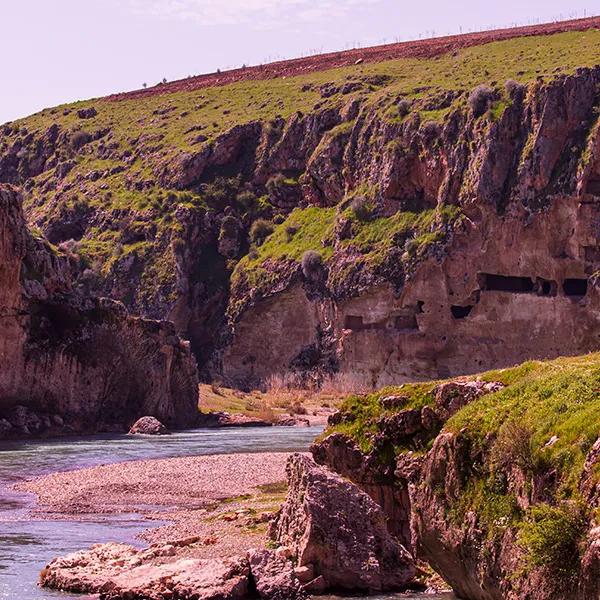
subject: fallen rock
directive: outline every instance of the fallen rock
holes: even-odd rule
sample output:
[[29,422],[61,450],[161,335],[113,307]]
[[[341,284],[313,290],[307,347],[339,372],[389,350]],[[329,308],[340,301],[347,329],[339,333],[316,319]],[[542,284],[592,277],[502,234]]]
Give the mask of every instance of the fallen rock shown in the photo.
[[170,433],[166,427],[157,419],[151,416],[144,416],[137,420],[127,433],[131,434],[158,435],[166,435]]
[[266,600],[291,600],[305,598],[306,596],[301,590],[301,585],[290,560],[270,550],[258,550],[250,552],[248,557],[251,575],[260,598]]
[[210,414],[210,420],[213,421],[212,426],[221,427],[263,427],[272,426],[273,423],[258,418],[240,414],[232,414],[224,412]]
[[316,579],[322,577],[326,585],[308,583],[311,588],[320,588],[374,592],[389,591],[405,588],[415,577],[415,566],[411,555],[387,530],[385,516],[381,508],[357,486],[325,468],[319,466],[308,456],[294,454],[288,461],[286,468],[289,487],[288,495],[285,503],[271,526],[271,537],[282,546],[291,549],[297,567],[312,567]]
[[147,555],[148,551],[139,551],[128,545],[110,543],[96,545],[89,550],[74,553],[62,558],[55,559],[45,567],[40,576],[40,584],[44,587],[75,593],[100,594],[100,600],[170,600],[174,598],[181,600],[236,600],[246,598],[249,592],[249,565],[247,559],[213,560],[184,558],[174,560],[153,551],[151,556]]
[[81,119],[89,119],[94,117],[98,114],[96,109],[94,107],[91,107],[87,108],[81,109],[77,111],[77,116]]
[[381,432],[392,442],[399,443],[403,440],[410,437],[422,430],[421,411],[413,409],[403,410],[393,415],[379,419],[378,426]]
[[310,422],[308,418],[295,416],[285,416],[279,418],[275,424],[278,426],[299,427],[310,427]]

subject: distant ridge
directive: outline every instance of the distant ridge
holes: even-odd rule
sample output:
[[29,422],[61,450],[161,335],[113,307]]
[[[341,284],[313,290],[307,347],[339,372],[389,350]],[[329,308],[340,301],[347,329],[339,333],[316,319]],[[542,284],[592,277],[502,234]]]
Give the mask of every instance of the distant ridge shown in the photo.
[[526,36],[547,35],[571,31],[582,31],[590,29],[600,29],[600,16],[526,26],[485,31],[396,43],[322,54],[308,57],[280,61],[258,66],[254,66],[201,75],[154,86],[150,88],[115,94],[105,97],[106,101],[114,101],[139,98],[224,85],[246,80],[264,80],[294,76],[351,65],[360,60],[371,63],[402,58],[428,58],[454,51],[491,42]]

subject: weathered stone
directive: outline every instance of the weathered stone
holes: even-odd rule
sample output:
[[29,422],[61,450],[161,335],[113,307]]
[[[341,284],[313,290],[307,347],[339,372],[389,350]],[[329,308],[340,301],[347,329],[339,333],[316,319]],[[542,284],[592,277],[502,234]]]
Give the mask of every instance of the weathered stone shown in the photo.
[[383,591],[403,588],[411,582],[415,574],[415,567],[411,556],[406,550],[387,530],[383,511],[370,497],[356,486],[330,471],[317,465],[307,456],[293,455],[286,466],[289,488],[287,499],[271,528],[271,535],[279,544],[292,549],[298,566],[313,566],[316,576],[322,576],[330,588],[371,591]]
[[386,396],[380,399],[380,402],[383,408],[390,410],[398,409],[405,405],[408,399],[407,395],[393,395],[389,396]]
[[[56,428],[69,432],[102,430],[109,424],[118,424],[121,431],[126,423],[145,414],[153,414],[169,425],[182,427],[194,424],[197,417],[197,371],[189,345],[179,339],[171,323],[130,317],[121,303],[103,298],[92,297],[73,288],[73,274],[67,257],[54,251],[45,240],[32,236],[26,227],[19,194],[13,187],[0,186],[0,315],[0,360],[0,416],[13,424],[10,435],[36,435],[57,433]],[[65,421],[61,426],[52,415],[62,416]],[[21,405],[14,407],[14,398],[20,398]],[[36,287],[26,284],[36,280]]]
[[269,427],[273,425],[272,422],[261,419],[260,418],[242,414],[235,414],[224,412],[215,412],[202,415],[201,422],[203,426],[214,427]]
[[378,423],[378,427],[389,443],[400,443],[405,439],[410,437],[422,430],[421,411],[414,409],[401,411],[391,416],[382,418]]
[[100,594],[101,600],[171,600],[175,598],[182,600],[242,600],[248,596],[250,571],[247,559],[208,560],[172,557],[173,552],[139,551],[130,546],[110,543],[97,545],[87,551],[82,551],[51,561],[43,570],[40,576],[40,584],[45,587],[75,593]]
[[300,582],[296,576],[292,563],[287,558],[278,556],[273,550],[258,550],[249,553],[249,559],[250,571],[257,591],[261,599],[268,600],[292,600],[306,598],[301,589]]
[[129,431],[129,434],[160,435],[165,435],[169,433],[166,427],[157,419],[151,416],[145,416],[137,420],[132,426]]
[[89,119],[94,117],[98,114],[96,109],[94,107],[90,107],[88,108],[84,108],[77,111],[77,116],[81,119]]
[[310,422],[308,418],[295,416],[287,416],[281,417],[274,423],[279,426],[298,427],[306,427],[310,426]]
[[435,408],[438,415],[444,420],[448,419],[464,406],[479,397],[488,393],[492,393],[503,388],[503,384],[496,382],[468,381],[453,381],[439,385],[434,389],[435,401]]

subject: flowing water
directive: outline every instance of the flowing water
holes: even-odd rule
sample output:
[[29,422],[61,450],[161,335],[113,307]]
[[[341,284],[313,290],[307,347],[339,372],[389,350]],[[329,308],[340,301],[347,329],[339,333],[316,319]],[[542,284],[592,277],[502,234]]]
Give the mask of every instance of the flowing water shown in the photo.
[[[320,427],[302,428],[258,428],[206,429],[175,433],[167,437],[143,437],[120,435],[106,435],[52,440],[9,442],[0,442],[0,598],[14,600],[80,599],[85,597],[39,589],[36,584],[39,572],[51,558],[81,549],[100,542],[115,541],[140,545],[135,536],[148,526],[148,522],[134,515],[102,516],[95,515],[84,521],[43,521],[30,518],[28,512],[35,502],[31,495],[17,493],[10,488],[13,484],[27,478],[52,472],[131,460],[244,452],[285,451],[306,451],[313,440],[321,431]],[[408,595],[400,598],[451,598],[451,596],[432,596]],[[380,600],[395,598],[400,596],[379,596]]]

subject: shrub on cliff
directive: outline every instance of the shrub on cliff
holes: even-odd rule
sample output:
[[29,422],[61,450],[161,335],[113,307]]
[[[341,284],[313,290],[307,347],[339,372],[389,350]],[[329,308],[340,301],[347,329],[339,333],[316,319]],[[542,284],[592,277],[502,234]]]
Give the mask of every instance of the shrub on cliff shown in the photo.
[[405,117],[410,113],[411,107],[412,106],[411,102],[405,99],[398,101],[397,107],[398,113],[400,117]]
[[580,563],[580,545],[587,529],[587,521],[584,511],[574,503],[556,507],[544,503],[531,508],[529,517],[521,526],[519,538],[519,543],[527,550],[527,562],[530,567],[547,567],[565,579],[576,574]]
[[374,207],[372,202],[369,198],[362,196],[356,196],[352,201],[350,207],[355,217],[360,221],[367,221],[373,216]]
[[272,223],[264,219],[257,219],[253,224],[250,230],[250,238],[251,242],[259,246],[264,242],[267,237],[273,233],[273,227]]
[[78,130],[70,133],[70,143],[73,150],[77,151],[87,144],[92,140],[92,136],[87,132],[82,130]]
[[513,98],[517,93],[525,88],[525,86],[513,79],[510,79],[505,82],[505,88],[506,92],[510,98]]
[[288,225],[285,229],[286,237],[288,241],[291,241],[292,239],[298,231],[298,227],[293,225]]
[[227,215],[222,219],[219,236],[219,240],[228,239],[237,239],[238,234],[240,226],[238,219],[231,215]]
[[314,276],[319,273],[322,267],[322,258],[318,252],[310,250],[305,252],[302,258],[301,264],[303,273],[305,277],[310,279]]
[[478,117],[484,114],[490,107],[495,98],[495,91],[490,87],[486,85],[480,85],[473,89],[468,98],[469,105],[475,117]]

